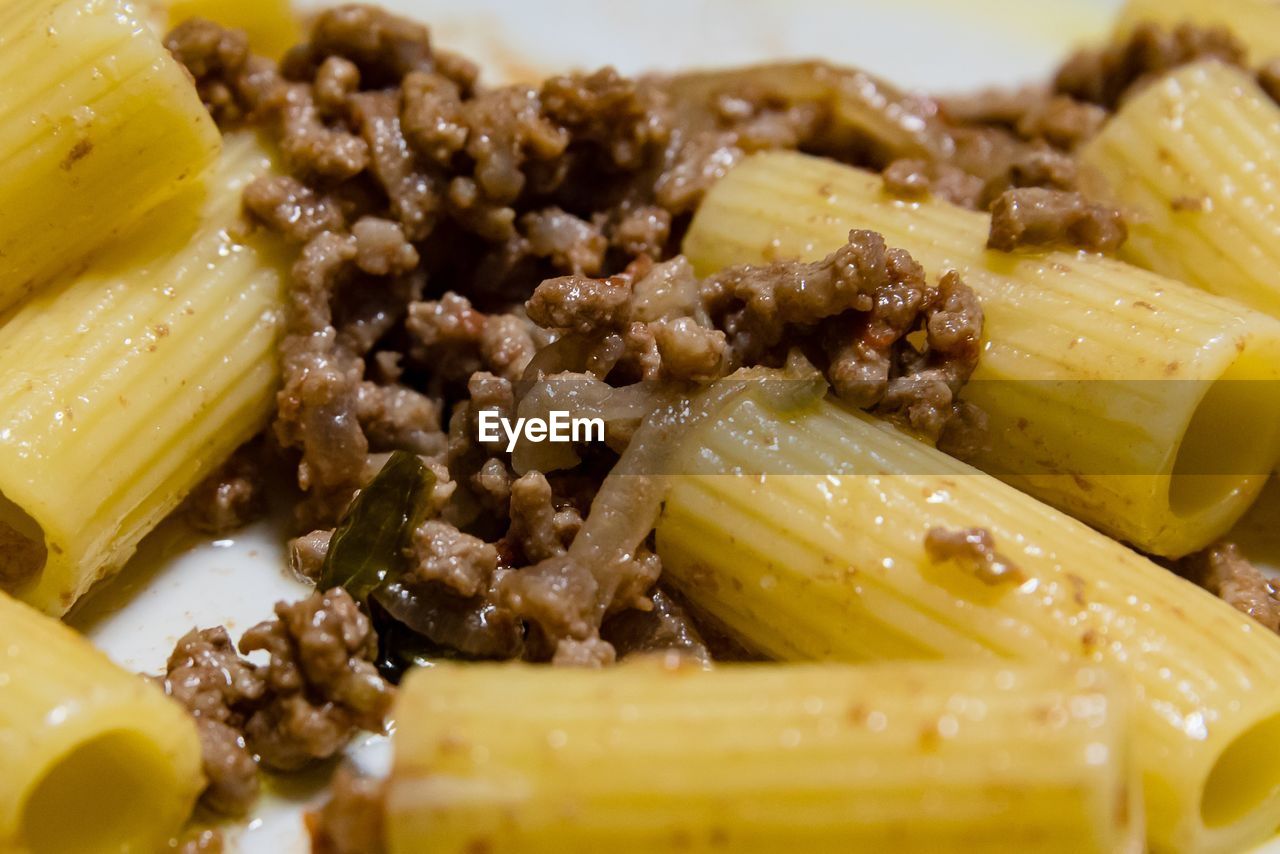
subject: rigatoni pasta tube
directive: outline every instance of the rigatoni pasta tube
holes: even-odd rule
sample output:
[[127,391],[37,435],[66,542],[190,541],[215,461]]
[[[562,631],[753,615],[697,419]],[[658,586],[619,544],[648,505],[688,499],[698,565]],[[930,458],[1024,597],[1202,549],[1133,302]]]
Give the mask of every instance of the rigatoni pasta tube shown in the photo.
[[1127,751],[1124,697],[1100,671],[958,666],[727,665],[708,672],[695,666],[641,662],[598,671],[518,665],[444,665],[411,672],[397,700],[394,763],[387,791],[385,825],[391,854],[427,851],[541,854],[679,851],[1118,852],[1138,850],[1142,809]]
[[791,257],[820,258],[843,243],[852,227],[881,232],[889,245],[905,248],[935,278],[954,268],[980,297],[985,319],[983,350],[976,374],[963,394],[990,418],[989,446],[973,459],[976,464],[1103,530],[1156,554],[1180,555],[1204,546],[1223,534],[1257,495],[1280,452],[1280,328],[1274,319],[1156,274],[1102,256],[1062,251],[1008,254],[984,249],[990,217],[936,200],[906,202],[886,196],[879,176],[824,160],[788,152],[750,157],[712,188],[700,207],[683,245],[687,256],[703,274],[731,265]]
[[199,743],[194,724],[182,708],[144,678],[120,669],[71,629],[0,592],[0,762],[0,851],[28,854],[148,854],[161,850],[186,818],[204,784]]
[[249,233],[241,218],[241,190],[250,179],[270,169],[270,158],[252,135],[231,137],[201,200],[192,193],[165,204],[86,272],[38,292],[0,328],[0,536],[0,584],[47,613],[63,613],[94,581],[126,561],[140,538],[159,522],[205,474],[262,427],[272,407],[279,374],[275,353],[288,260],[266,233]]
[[123,232],[143,214],[198,178],[218,153],[219,135],[186,72],[122,0],[30,0],[0,4],[0,158],[5,178],[0,184],[0,310]]
[[1080,153],[1081,161],[1089,177],[1102,181],[1096,189],[1133,213],[1123,255],[1133,263],[1240,301],[1272,315],[1280,315],[1280,109],[1245,71],[1217,62],[1203,62],[1186,66],[1150,85],[1129,100]]
[[[656,533],[665,579],[693,605],[746,644],[781,660],[860,660],[939,658],[1100,664],[1113,668],[1134,690],[1134,755],[1144,777],[1150,842],[1159,851],[1234,851],[1280,826],[1280,660],[1280,638],[1215,597],[1103,535],[883,422],[824,401],[780,411],[757,391],[685,436],[671,466],[676,473]],[[1005,580],[982,579],[973,566],[929,557],[924,540],[935,527],[951,531],[984,528],[1013,569]]]
[[1207,27],[1226,27],[1245,45],[1250,62],[1261,63],[1280,57],[1280,7],[1270,0],[1128,0],[1119,16],[1115,36],[1116,40],[1127,37],[1139,23],[1152,22],[1171,28],[1186,23]]

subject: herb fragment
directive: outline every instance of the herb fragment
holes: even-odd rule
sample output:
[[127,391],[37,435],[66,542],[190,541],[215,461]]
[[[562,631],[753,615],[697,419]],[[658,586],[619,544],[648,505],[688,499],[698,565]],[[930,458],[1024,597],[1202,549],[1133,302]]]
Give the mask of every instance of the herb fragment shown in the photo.
[[378,588],[402,575],[407,565],[405,551],[414,528],[421,520],[422,512],[435,480],[434,474],[413,453],[398,451],[391,455],[379,473],[359,494],[334,532],[320,575],[318,589],[328,590],[341,585],[358,601],[365,601]]

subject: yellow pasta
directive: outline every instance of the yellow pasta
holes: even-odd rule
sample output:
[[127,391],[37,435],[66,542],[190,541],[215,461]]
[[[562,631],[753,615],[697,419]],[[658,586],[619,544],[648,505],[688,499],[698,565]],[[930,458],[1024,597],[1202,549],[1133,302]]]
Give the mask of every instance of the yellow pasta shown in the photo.
[[121,670],[71,629],[0,593],[0,758],[0,851],[22,854],[146,854],[160,850],[187,817],[203,784],[199,741],[192,721],[177,704],[142,677]]
[[217,154],[219,135],[186,73],[121,0],[25,1],[0,3],[0,165],[6,178],[0,185],[0,310],[120,234],[142,215],[196,179]]
[[269,169],[271,160],[252,135],[232,137],[202,199],[194,191],[165,205],[85,272],[40,291],[0,328],[0,495],[0,538],[12,546],[0,556],[0,582],[25,600],[50,613],[63,613],[92,583],[124,563],[144,534],[160,521],[205,474],[262,427],[272,407],[279,374],[275,353],[288,259],[265,234],[249,234],[241,219],[241,189],[250,179]]
[[987,411],[991,423],[989,447],[974,459],[976,464],[1092,525],[1154,553],[1176,556],[1202,547],[1227,531],[1261,489],[1280,449],[1280,327],[1274,319],[1180,283],[1102,256],[1061,251],[1009,254],[984,249],[990,218],[935,200],[905,202],[886,196],[879,176],[816,158],[781,152],[751,157],[718,183],[706,197],[685,240],[684,251],[702,274],[730,265],[791,257],[820,258],[844,242],[851,227],[880,231],[890,245],[907,249],[934,279],[955,268],[980,297],[985,316],[984,346],[979,367],[964,396]]
[[161,0],[165,8],[166,26],[170,28],[192,17],[201,17],[225,26],[244,30],[249,38],[251,48],[258,54],[274,58],[282,56],[286,50],[303,40],[298,18],[291,7],[289,0],[166,0]]
[[1250,60],[1256,64],[1280,57],[1280,7],[1270,0],[1128,0],[1120,15],[1116,33],[1117,40],[1126,36],[1141,22],[1149,21],[1168,26],[1191,23],[1203,26],[1216,26],[1229,28],[1246,48]]
[[[1131,683],[1137,699],[1133,740],[1144,779],[1151,843],[1161,851],[1232,851],[1280,825],[1280,692],[1273,681],[1280,664],[1280,638],[1217,598],[1038,501],[876,420],[825,402],[782,411],[758,392],[730,405],[725,414],[688,434],[671,465],[675,476],[656,535],[665,576],[695,607],[750,646],[782,660],[860,660],[916,658],[1003,659],[1107,665]],[[976,565],[930,559],[923,541],[931,529],[986,529],[998,553],[1014,566],[1003,579],[982,578]]]
[[1123,255],[1135,264],[1233,298],[1273,315],[1280,315],[1280,108],[1259,88],[1252,76],[1237,68],[1216,62],[1201,62],[1181,68],[1132,97],[1081,152],[1081,160],[1091,178],[1101,182],[1096,189],[1133,213]]
[[1140,802],[1128,757],[1123,696],[1100,671],[957,666],[728,665],[709,672],[690,664],[643,662],[600,671],[520,665],[443,665],[410,673],[398,698],[394,764],[385,805],[389,852],[628,852],[679,851],[1118,852],[1139,850]]

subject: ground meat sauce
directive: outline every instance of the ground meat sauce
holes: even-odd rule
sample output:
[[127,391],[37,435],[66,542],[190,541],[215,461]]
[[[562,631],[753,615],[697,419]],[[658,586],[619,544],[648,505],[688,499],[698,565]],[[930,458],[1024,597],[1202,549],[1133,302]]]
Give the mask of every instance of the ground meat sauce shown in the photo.
[[[1128,235],[1123,213],[1089,199],[1079,193],[1077,164],[1069,154],[1097,133],[1107,119],[1134,92],[1180,66],[1207,58],[1243,66],[1246,54],[1243,44],[1226,29],[1185,23],[1172,27],[1143,22],[1117,44],[1077,51],[1057,72],[1050,87],[997,90],[941,99],[939,111],[955,125],[972,131],[988,158],[1007,163],[1004,178],[977,189],[951,161],[910,160],[892,164],[885,174],[887,190],[908,199],[931,191],[946,200],[992,212],[989,247],[1009,252],[1021,246],[1056,246],[1108,253],[1116,251]],[[1258,84],[1273,97],[1280,100],[1280,65],[1273,61],[1257,71]],[[1022,147],[1009,154],[1009,136],[1022,140]]]
[[[175,649],[165,686],[199,721],[209,783],[204,802],[223,812],[242,811],[256,790],[255,765],[289,769],[335,754],[354,727],[378,728],[390,697],[388,648],[408,636],[418,653],[598,666],[632,655],[672,650],[705,661],[729,647],[661,587],[661,562],[646,540],[601,566],[585,565],[579,549],[610,471],[662,404],[691,398],[740,367],[780,367],[797,352],[823,373],[835,395],[961,455],[981,446],[984,418],[957,397],[978,362],[983,313],[973,293],[954,271],[932,281],[908,254],[859,229],[823,260],[734,268],[700,279],[677,250],[690,218],[709,186],[752,151],[796,149],[882,172],[888,193],[911,200],[929,195],[991,214],[991,248],[1067,246],[1112,253],[1126,237],[1121,215],[1081,195],[1075,153],[1134,87],[1177,65],[1208,56],[1239,63],[1241,48],[1220,30],[1139,28],[1124,44],[1074,57],[1048,87],[937,99],[897,91],[863,72],[810,62],[671,76],[623,77],[611,69],[555,76],[538,85],[485,86],[470,62],[433,46],[426,28],[368,6],[342,6],[317,15],[309,39],[277,64],[252,55],[242,34],[196,19],[178,26],[166,40],[220,124],[258,126],[279,145],[285,173],[260,177],[243,194],[246,215],[294,247],[277,414],[262,444],[294,470],[298,494],[290,562],[305,578],[321,577],[334,528],[393,451],[416,453],[432,473],[431,496],[404,544],[405,572],[360,603],[337,589],[277,609],[275,619],[245,632],[240,652],[263,651],[269,663],[249,664],[219,628],[191,633]],[[478,438],[480,414],[533,415],[562,398],[588,409],[625,392],[634,403],[607,423],[604,443],[529,451]],[[214,475],[188,502],[188,513],[205,530],[223,532],[254,516],[261,505],[261,468],[242,455]],[[377,829],[361,803],[376,803],[375,786],[349,775],[315,827],[328,850],[354,850]],[[1020,577],[984,531],[932,531],[925,544],[934,559],[956,561],[993,586]],[[1225,550],[1186,565],[1213,590],[1274,624],[1272,591]],[[1272,65],[1258,79],[1274,94],[1280,74]]]
[[1242,555],[1234,543],[1219,543],[1180,560],[1175,567],[1176,571],[1256,620],[1273,631],[1280,631],[1280,593],[1275,584]]
[[1103,48],[1082,50],[1071,57],[1057,72],[1053,83],[1055,91],[1113,111],[1136,89],[1179,66],[1199,60],[1212,58],[1235,64],[1243,64],[1246,49],[1226,28],[1203,27],[1186,22],[1171,29],[1154,23],[1142,23],[1123,41]]
[[236,530],[266,514],[267,500],[264,470],[269,464],[267,450],[259,439],[241,447],[221,466],[210,475],[188,495],[183,508],[186,521],[197,530],[214,535],[221,535]]
[[930,559],[936,562],[954,561],[976,579],[989,586],[1009,584],[1019,584],[1026,580],[1021,570],[1012,562],[997,551],[994,536],[984,528],[957,529],[933,528],[927,532],[925,539],[925,550]]
[[950,120],[970,126],[1004,128],[1027,142],[1043,142],[1061,151],[1071,151],[1093,136],[1106,120],[1107,111],[1101,107],[1043,87],[1029,87],[1015,90],[991,89],[972,94],[946,97],[941,102],[942,108]]
[[1120,212],[1104,205],[1093,203],[1079,193],[1041,188],[1023,188],[1004,191],[991,206],[991,220],[987,247],[1008,252],[1023,246],[1079,248],[1094,252],[1115,253],[1127,237],[1127,227]]
[[[284,378],[271,438],[297,462],[299,536],[290,544],[292,563],[304,575],[318,575],[332,527],[391,450],[418,453],[434,467],[439,501],[411,538],[409,571],[376,597],[379,610],[439,647],[472,656],[601,663],[625,654],[600,637],[601,619],[636,607],[649,614],[661,562],[645,545],[611,568],[604,588],[568,554],[597,489],[636,427],[636,419],[610,424],[606,446],[578,449],[572,463],[516,461],[500,444],[478,441],[478,414],[491,410],[508,417],[534,404],[529,388],[549,379],[597,390],[647,384],[656,400],[691,393],[743,366],[779,366],[797,349],[824,372],[839,397],[955,447],[953,423],[973,433],[982,417],[956,399],[976,364],[982,317],[976,298],[955,273],[931,283],[910,256],[864,230],[823,261],[730,269],[701,282],[674,249],[692,211],[710,184],[750,151],[796,147],[876,168],[916,157],[934,188],[970,205],[1010,181],[1015,161],[1035,159],[1037,148],[1004,131],[952,126],[930,99],[902,94],[861,72],[808,63],[674,77],[623,78],[611,69],[553,77],[539,86],[483,87],[472,64],[432,47],[426,28],[369,7],[348,5],[318,15],[309,42],[292,50],[277,67],[249,54],[241,37],[198,19],[179,26],[166,40],[223,124],[252,122],[278,140],[288,174],[263,176],[245,191],[248,216],[297,247],[281,354]],[[242,486],[231,471],[211,481],[199,503],[213,523],[236,521]],[[277,760],[265,729],[294,719],[262,713],[250,735]]]
[[163,684],[167,693],[179,702],[195,717],[200,737],[207,786],[202,796],[202,802],[216,812],[235,815],[244,813],[258,792],[256,764],[242,734],[248,711],[264,699],[265,686],[255,667],[240,658],[226,630],[219,627],[190,632],[179,640],[168,662]]
[[[276,618],[249,629],[242,637],[238,653],[223,627],[191,631],[177,643],[162,681],[165,690],[197,719],[207,785],[200,802],[215,813],[243,815],[258,792],[257,765],[288,771],[333,755],[344,745],[356,727],[380,731],[393,692],[372,666],[377,644],[369,620],[344,590],[337,589],[290,604],[276,605]],[[267,665],[258,666],[241,656],[258,649],[270,653]]]
[[317,810],[306,815],[306,823],[311,839],[311,851],[315,854],[371,854],[385,850],[383,827],[383,801],[385,794],[384,781],[363,774],[345,762],[335,773],[331,782],[329,799]]
[[376,653],[376,639],[370,622],[347,592],[338,588],[291,604],[276,604],[276,619],[261,623],[245,632],[239,645],[242,654],[264,649],[269,655],[269,663],[259,670],[265,682],[264,701],[245,722],[245,736],[263,763],[275,769],[292,770],[336,754],[355,728],[380,730],[392,697],[392,689],[381,679],[372,663]]

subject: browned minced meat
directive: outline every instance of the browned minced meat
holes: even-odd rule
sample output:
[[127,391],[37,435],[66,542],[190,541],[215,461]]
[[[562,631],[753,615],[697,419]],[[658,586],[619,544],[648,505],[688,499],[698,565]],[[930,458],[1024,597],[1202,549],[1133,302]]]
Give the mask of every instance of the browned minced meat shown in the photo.
[[[1172,28],[1144,22],[1121,43],[1076,53],[1059,69],[1051,86],[988,90],[972,94],[944,97],[937,100],[936,122],[951,141],[949,153],[895,165],[886,187],[892,194],[918,196],[929,190],[951,202],[986,211],[1006,190],[1020,188],[1079,190],[1079,171],[1073,152],[1095,135],[1123,99],[1145,83],[1178,66],[1209,57],[1239,64],[1245,55],[1242,45],[1226,30],[1185,24]],[[976,176],[985,183],[979,192],[966,176]]]
[[[297,454],[301,534],[291,545],[292,562],[305,575],[319,572],[330,528],[377,467],[373,454],[410,449],[443,468],[452,494],[414,534],[410,571],[389,607],[434,641],[475,654],[550,656],[576,607],[572,590],[559,593],[565,611],[517,583],[522,567],[563,560],[589,505],[611,459],[595,455],[569,478],[535,471],[518,478],[504,449],[481,446],[475,436],[476,413],[488,407],[514,414],[530,364],[543,376],[576,372],[616,386],[641,381],[705,384],[743,365],[780,364],[791,347],[806,348],[843,396],[937,438],[949,423],[976,420],[953,399],[975,363],[982,312],[956,276],[930,286],[915,263],[868,232],[819,264],[734,270],[700,283],[682,258],[668,259],[688,216],[710,183],[752,150],[800,147],[876,168],[910,155],[930,164],[938,193],[953,181],[956,200],[975,207],[992,186],[1004,186],[1027,147],[978,135],[956,146],[929,100],[901,94],[862,73],[803,63],[734,72],[629,80],[610,70],[554,77],[538,87],[481,88],[473,67],[432,47],[426,29],[369,7],[346,6],[319,15],[309,43],[291,51],[278,70],[246,54],[239,39],[201,21],[182,26],[168,40],[224,123],[247,117],[278,136],[290,174],[261,178],[245,192],[246,212],[299,247],[281,352],[284,376],[274,431],[279,444]],[[639,603],[659,570],[655,554],[636,555],[618,601]],[[580,636],[558,658],[597,662],[610,658],[609,644]],[[1005,158],[993,173],[975,176],[945,161],[951,151],[985,170],[990,150]],[[518,615],[537,623],[546,637],[519,639]],[[630,434],[614,429],[609,444],[616,453]]]
[[1018,134],[1028,140],[1043,140],[1057,148],[1070,151],[1095,135],[1106,119],[1106,111],[1094,104],[1086,103],[1065,95],[1055,95],[1038,101],[1019,117],[1015,127]]
[[257,764],[245,741],[242,730],[250,710],[264,699],[266,687],[256,667],[239,657],[225,629],[218,627],[191,632],[180,639],[168,661],[164,685],[167,692],[186,707],[196,720],[202,749],[203,769],[208,783],[201,799],[203,804],[216,813],[243,815],[258,793]]
[[415,581],[435,582],[445,585],[464,597],[473,597],[488,588],[498,567],[500,556],[497,548],[476,536],[459,531],[455,526],[438,519],[424,521],[414,532],[412,540],[413,567],[410,572]]
[[205,20],[193,19],[179,25],[165,40],[166,46],[194,77],[201,98],[215,119],[221,123],[243,118],[244,106],[235,87],[226,80],[227,75],[239,72],[250,60],[248,37],[242,31],[225,29]]
[[997,551],[994,538],[986,528],[955,529],[931,528],[925,537],[925,549],[930,559],[937,562],[955,561],[981,582],[988,585],[1017,584],[1025,580],[1025,576],[1019,568]]
[[1027,142],[1042,141],[1062,151],[1071,151],[1095,135],[1107,118],[1107,111],[1097,105],[1039,87],[1031,87],[1015,90],[996,89],[941,99],[941,109],[950,120],[967,125],[1005,128]]
[[[766,363],[776,358],[780,347],[790,349],[815,336],[820,352],[814,362],[823,366],[836,394],[851,404],[894,418],[934,440],[959,409],[955,396],[977,365],[983,314],[975,296],[953,271],[946,274],[937,286],[929,286],[919,265],[904,251],[886,247],[882,238],[873,232],[852,231],[847,245],[818,263],[779,262],[763,267],[731,268],[704,281],[701,291],[709,313],[726,332],[730,365]],[[913,342],[909,336],[923,330],[924,343]]]
[[1009,188],[1036,187],[1069,190],[1078,189],[1079,167],[1074,155],[1038,137],[1030,140],[1022,140],[1013,129],[997,124],[954,127],[950,133],[952,145],[948,156],[932,158],[908,157],[891,161],[883,171],[886,193],[906,199],[917,199],[930,195],[969,209],[986,210],[994,199]]
[[970,208],[978,207],[986,190],[986,181],[964,170],[941,161],[912,158],[902,158],[892,162],[883,172],[885,188],[890,194],[907,199],[920,198],[931,194],[957,205]]
[[[607,380],[617,372],[634,379],[714,379],[744,365],[779,364],[788,351],[812,345],[814,362],[823,366],[837,394],[855,405],[901,416],[916,430],[936,439],[954,411],[953,395],[968,378],[976,364],[983,315],[975,297],[956,275],[949,273],[937,287],[928,286],[922,269],[904,251],[888,248],[874,232],[853,231],[846,245],[818,263],[776,262],[768,266],[731,268],[698,283],[684,259],[630,269],[606,280],[577,276],[543,281],[526,305],[530,319],[583,341],[579,366]],[[922,348],[908,342],[907,336],[920,329],[926,333]],[[657,294],[665,295],[666,306],[654,307]],[[670,294],[690,294],[685,305]]]
[[[956,449],[980,429],[980,416],[955,398],[976,364],[982,319],[976,298],[953,273],[932,284],[909,256],[865,231],[823,261],[732,269],[700,282],[685,259],[673,254],[692,212],[713,182],[752,151],[793,147],[876,169],[914,159],[935,193],[976,208],[1009,186],[1073,184],[1070,159],[1054,148],[1069,121],[1046,114],[1030,142],[1010,129],[950,123],[932,99],[903,93],[860,71],[804,62],[724,72],[628,79],[609,69],[551,77],[539,86],[483,87],[474,66],[433,46],[426,28],[368,6],[342,6],[316,16],[308,42],[290,51],[278,67],[249,54],[241,37],[200,20],[179,26],[167,41],[223,124],[250,121],[278,140],[287,174],[261,177],[245,190],[246,215],[295,247],[273,438],[296,465],[301,500],[290,559],[301,574],[318,575],[330,531],[391,450],[411,450],[432,465],[443,493],[412,536],[408,572],[377,600],[397,619],[437,644],[471,655],[601,663],[617,653],[598,633],[601,621],[627,609],[655,607],[646,594],[661,571],[657,556],[645,544],[610,571],[606,610],[587,601],[602,595],[567,555],[600,484],[634,433],[638,419],[609,426],[607,447],[576,448],[575,462],[520,472],[504,446],[480,443],[475,430],[481,410],[515,414],[538,379],[576,377],[613,388],[644,382],[686,395],[742,366],[779,366],[797,348],[824,371],[840,396]],[[307,703],[277,700],[253,712],[271,733],[307,723]],[[257,746],[284,765],[296,750]],[[250,643],[282,645],[255,629]],[[250,741],[267,740],[250,725]]]
[[1280,631],[1280,595],[1275,584],[1242,555],[1234,543],[1218,543],[1179,561],[1177,568],[1178,572],[1273,631]]
[[377,854],[385,849],[383,826],[384,819],[385,781],[362,774],[348,762],[338,768],[331,780],[329,799],[317,810],[306,815],[306,823],[311,839],[311,851],[315,854]]
[[[645,382],[658,400],[691,394],[742,366],[780,366],[797,350],[824,372],[838,396],[957,450],[976,446],[983,418],[956,397],[977,363],[983,316],[975,296],[953,271],[931,283],[910,256],[863,230],[822,261],[732,268],[701,281],[676,250],[693,211],[711,184],[753,151],[796,148],[882,171],[902,193],[928,192],[979,209],[1010,187],[1075,187],[1075,162],[1063,151],[1088,132],[1089,110],[1064,97],[1025,110],[1011,126],[950,120],[933,99],[899,92],[863,72],[804,62],[725,72],[627,79],[611,69],[555,76],[536,86],[483,87],[473,64],[434,47],[426,28],[372,7],[349,5],[319,13],[307,41],[276,64],[250,55],[244,35],[198,20],[181,25],[166,40],[222,126],[248,122],[266,130],[279,145],[286,174],[262,176],[244,192],[245,215],[296,248],[280,354],[283,378],[270,435],[295,468],[300,491],[290,562],[305,577],[319,576],[336,522],[392,450],[419,454],[435,476],[435,487],[408,542],[405,573],[375,593],[371,605],[436,645],[469,656],[600,666],[629,655],[669,649],[704,660],[709,656],[695,619],[656,586],[662,566],[649,540],[603,567],[586,567],[573,550],[599,488],[645,414],[610,424],[605,446],[574,448],[572,459],[527,470],[501,444],[480,442],[476,428],[482,410],[515,416],[542,381],[580,382],[599,392]],[[254,755],[271,768],[290,769],[335,754],[354,727],[379,728],[391,693],[374,671],[375,641],[369,619],[344,591],[331,591],[276,608],[276,618],[246,631],[240,652],[266,651],[268,664],[251,665],[215,630],[189,636],[171,664],[168,685],[201,722],[213,808],[240,811],[255,792]],[[376,785],[346,773],[313,827],[324,851],[372,850],[379,794]],[[251,471],[233,465],[192,499],[215,528],[235,524],[257,495]]]
[[373,669],[374,639],[371,625],[345,590],[335,589],[292,604],[278,603],[275,618],[246,631],[239,646],[242,654],[261,649],[270,652],[270,663],[259,667],[239,655],[223,627],[191,631],[179,641],[169,660],[162,685],[195,718],[200,736],[207,785],[201,803],[217,813],[242,815],[257,794],[257,761],[277,770],[293,770],[313,760],[328,758],[344,745],[355,727],[379,730],[391,699],[391,689]]
[[1176,67],[1202,59],[1213,58],[1239,64],[1245,57],[1245,48],[1227,28],[1198,26],[1190,23],[1183,23],[1171,29],[1150,21],[1138,25],[1124,42],[1101,48],[1083,50],[1073,55],[1058,71],[1054,81],[1055,91],[1114,110],[1133,88]]
[[1073,247],[1095,252],[1112,253],[1119,249],[1128,235],[1123,215],[1116,209],[1090,202],[1079,193],[1041,188],[1021,188],[1005,191],[992,205],[988,248],[1009,252],[1024,246],[1051,247]]
[[376,640],[369,620],[345,590],[336,589],[290,604],[276,604],[276,617],[245,631],[239,646],[243,654],[262,649],[270,654],[269,664],[259,669],[265,684],[264,703],[254,710],[245,723],[245,735],[265,766],[288,771],[334,755],[346,742],[354,728],[380,729],[392,697],[392,689],[379,675],[371,662],[376,654]]
[[190,493],[185,502],[185,518],[196,529],[215,535],[222,535],[240,528],[265,514],[267,507],[264,476],[264,454],[259,443],[252,443],[241,448]]

